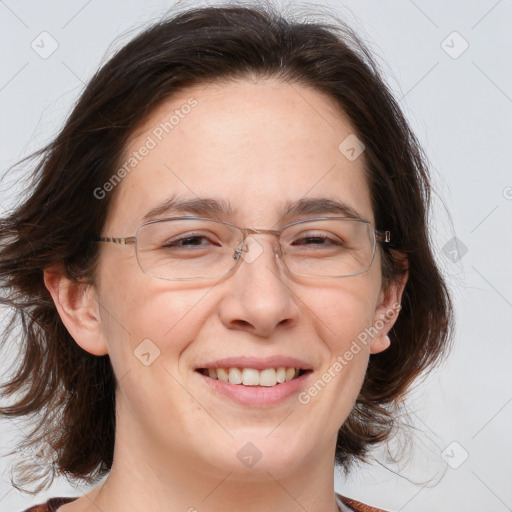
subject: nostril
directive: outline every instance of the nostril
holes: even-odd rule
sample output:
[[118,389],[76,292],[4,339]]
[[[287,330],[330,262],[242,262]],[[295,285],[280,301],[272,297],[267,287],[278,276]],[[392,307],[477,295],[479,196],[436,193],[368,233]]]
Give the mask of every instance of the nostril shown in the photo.
[[250,322],[240,319],[238,319],[233,321],[234,324],[240,327],[248,327],[252,325]]

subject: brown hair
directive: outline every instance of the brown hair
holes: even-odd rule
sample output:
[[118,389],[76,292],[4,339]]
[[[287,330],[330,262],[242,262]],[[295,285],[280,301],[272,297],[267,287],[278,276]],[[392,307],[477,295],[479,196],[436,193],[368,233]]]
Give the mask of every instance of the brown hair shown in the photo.
[[3,349],[12,339],[20,345],[16,372],[3,386],[5,397],[20,393],[15,402],[0,408],[0,413],[11,418],[37,414],[40,420],[20,444],[20,449],[33,449],[44,445],[52,448],[55,457],[53,469],[30,460],[19,467],[19,481],[25,485],[45,479],[35,492],[49,485],[57,473],[93,484],[111,469],[115,437],[115,397],[116,381],[108,355],[95,356],[78,347],[64,326],[43,280],[43,269],[60,264],[72,279],[84,278],[93,285],[98,246],[93,240],[102,229],[113,193],[99,201],[93,193],[114,175],[133,130],[166,98],[192,85],[221,80],[271,77],[312,87],[334,100],[365,146],[365,163],[377,228],[392,231],[392,246],[381,248],[384,283],[402,278],[408,265],[409,277],[403,295],[401,312],[390,334],[391,346],[380,354],[371,356],[365,379],[356,404],[338,434],[336,461],[347,471],[355,460],[366,460],[370,446],[388,439],[395,429],[397,411],[412,381],[441,360],[451,342],[452,308],[447,288],[433,258],[426,222],[430,206],[430,181],[424,156],[399,107],[383,81],[374,60],[355,34],[341,22],[303,22],[284,18],[270,6],[237,6],[188,9],[153,25],[117,52],[91,79],[56,139],[33,156],[38,159],[24,201],[0,220],[0,269],[1,303],[12,309],[12,323],[4,332]]

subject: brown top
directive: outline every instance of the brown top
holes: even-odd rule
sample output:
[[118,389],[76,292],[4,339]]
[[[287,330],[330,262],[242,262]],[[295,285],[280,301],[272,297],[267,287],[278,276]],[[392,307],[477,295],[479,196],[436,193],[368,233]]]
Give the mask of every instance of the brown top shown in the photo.
[[46,503],[33,506],[26,510],[25,512],[55,512],[60,506],[70,502],[75,501],[78,497],[58,497],[49,499]]
[[338,495],[343,503],[347,505],[355,512],[386,512],[385,510],[378,508],[373,507],[349,498]]
[[[78,499],[78,497],[57,497],[49,499],[46,503],[33,506],[25,511],[23,512],[56,512],[60,506]],[[387,512],[383,510],[373,507],[340,495],[337,496],[343,504],[349,507],[349,509],[355,512]]]

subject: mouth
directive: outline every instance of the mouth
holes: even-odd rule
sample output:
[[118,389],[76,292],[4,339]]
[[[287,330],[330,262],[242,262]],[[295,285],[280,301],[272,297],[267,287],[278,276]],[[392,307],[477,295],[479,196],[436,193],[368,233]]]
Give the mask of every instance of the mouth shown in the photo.
[[282,404],[296,396],[308,385],[313,369],[306,361],[292,357],[281,355],[266,357],[240,356],[229,357],[199,364],[193,373],[199,377],[205,392],[214,396],[216,400],[226,398],[229,402],[249,408],[257,408],[262,409]]
[[198,368],[196,371],[209,378],[234,385],[257,387],[274,387],[297,379],[306,373],[312,371],[306,369],[291,367],[280,366],[275,368],[272,367],[263,369],[235,367],[203,368]]

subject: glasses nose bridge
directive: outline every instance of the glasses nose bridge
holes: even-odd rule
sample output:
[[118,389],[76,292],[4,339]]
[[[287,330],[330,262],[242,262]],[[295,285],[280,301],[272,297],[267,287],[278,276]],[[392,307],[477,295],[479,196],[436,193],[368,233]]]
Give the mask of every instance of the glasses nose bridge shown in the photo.
[[250,235],[261,234],[271,234],[278,237],[279,238],[281,234],[281,231],[270,229],[262,229],[247,227],[246,226],[243,230],[245,234],[246,237]]
[[244,232],[244,240],[249,236],[253,236],[259,234],[267,234],[275,236],[277,240],[279,248],[278,250],[278,254],[282,254],[281,245],[281,231],[277,230],[269,229],[262,229],[247,227],[243,228]]
[[272,229],[261,229],[249,227],[245,227],[243,228],[239,228],[243,233],[243,241],[244,245],[247,238],[251,236],[262,234],[264,235],[266,234],[275,236],[277,240],[277,251],[275,246],[273,251],[276,256],[282,257],[281,238],[280,240],[281,231]]

